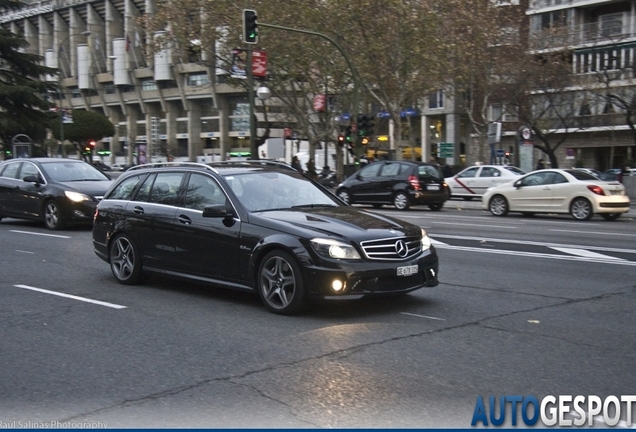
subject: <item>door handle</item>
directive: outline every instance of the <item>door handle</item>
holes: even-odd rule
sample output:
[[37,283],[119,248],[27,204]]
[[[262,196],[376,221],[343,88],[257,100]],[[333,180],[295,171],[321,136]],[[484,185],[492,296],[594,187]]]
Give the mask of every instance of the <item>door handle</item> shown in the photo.
[[139,206],[135,206],[133,210],[134,213],[137,214],[144,214],[144,210],[143,208]]
[[189,217],[184,215],[180,215],[179,217],[178,215],[178,221],[183,224],[188,225],[189,225],[193,222],[192,221]]

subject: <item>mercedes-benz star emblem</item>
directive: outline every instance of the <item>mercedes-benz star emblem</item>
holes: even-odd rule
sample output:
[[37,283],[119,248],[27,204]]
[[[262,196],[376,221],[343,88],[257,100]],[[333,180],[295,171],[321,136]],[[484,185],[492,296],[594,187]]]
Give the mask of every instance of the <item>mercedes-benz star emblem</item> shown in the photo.
[[395,248],[397,255],[401,257],[405,257],[408,253],[408,249],[404,241],[402,240],[397,240],[395,244]]

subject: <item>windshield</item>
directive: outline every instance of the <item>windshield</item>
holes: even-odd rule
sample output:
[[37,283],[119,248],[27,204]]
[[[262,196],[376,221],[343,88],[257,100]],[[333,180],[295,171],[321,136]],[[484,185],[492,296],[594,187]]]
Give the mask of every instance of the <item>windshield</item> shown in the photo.
[[51,180],[60,182],[79,181],[99,181],[110,180],[104,174],[92,166],[84,162],[59,161],[43,162],[42,164],[42,168],[45,173]]
[[599,179],[591,174],[588,173],[580,170],[566,170],[567,174],[568,173],[574,177],[579,180],[586,181],[598,181]]
[[340,205],[336,198],[326,193],[304,177],[296,173],[289,172],[256,171],[243,174],[237,174],[225,177],[228,183],[243,205],[250,211],[263,211],[279,209],[287,209],[301,207],[311,207],[334,206]]

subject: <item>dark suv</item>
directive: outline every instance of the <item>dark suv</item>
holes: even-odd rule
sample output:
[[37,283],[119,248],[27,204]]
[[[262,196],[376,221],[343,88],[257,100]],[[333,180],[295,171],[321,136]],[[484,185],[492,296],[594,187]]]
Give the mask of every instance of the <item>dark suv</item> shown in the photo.
[[440,211],[448,197],[448,188],[440,168],[436,165],[426,163],[403,161],[381,161],[367,165],[338,185],[336,193],[339,198],[350,204],[370,204],[376,207],[384,205],[391,205],[400,210],[406,210],[412,205],[427,205],[431,210]]
[[109,264],[116,279],[122,284],[137,284],[145,272],[181,277],[237,289],[257,291],[266,307],[275,313],[292,314],[301,311],[309,298],[348,299],[372,295],[395,295],[438,285],[438,257],[425,231],[411,223],[365,212],[344,204],[322,186],[285,164],[260,161],[234,161],[208,164],[184,163],[165,163],[133,167],[121,175],[99,204],[94,222],[93,241],[95,253]]

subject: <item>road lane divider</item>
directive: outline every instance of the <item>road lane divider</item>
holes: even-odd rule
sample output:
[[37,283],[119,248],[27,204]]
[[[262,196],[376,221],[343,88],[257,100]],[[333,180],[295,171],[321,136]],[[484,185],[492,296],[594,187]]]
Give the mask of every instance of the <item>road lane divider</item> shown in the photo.
[[126,306],[120,305],[88,298],[58,292],[35,287],[30,286],[26,285],[19,285],[14,285],[15,287],[28,290],[57,296],[76,300],[94,304],[112,308],[117,309],[124,309],[128,307]]

